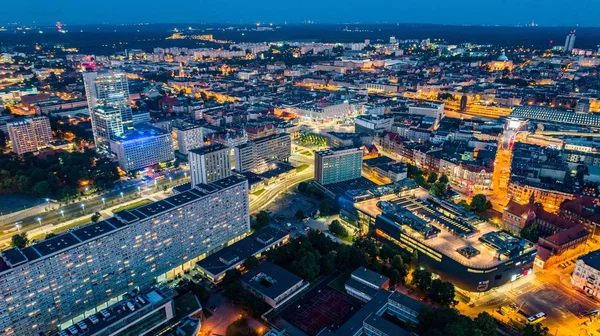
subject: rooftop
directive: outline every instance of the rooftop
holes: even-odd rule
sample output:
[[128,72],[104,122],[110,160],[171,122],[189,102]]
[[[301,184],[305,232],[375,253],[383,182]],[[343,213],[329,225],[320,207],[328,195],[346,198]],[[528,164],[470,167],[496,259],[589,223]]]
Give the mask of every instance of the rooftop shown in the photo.
[[252,288],[252,290],[274,299],[278,297],[297,284],[303,281],[300,277],[270,262],[263,262],[258,267],[243,275],[241,279],[243,283]]
[[215,276],[227,270],[234,264],[238,262],[242,262],[247,258],[256,254],[279,241],[288,236],[288,232],[275,227],[269,226],[259,230],[243,239],[217,252],[196,263],[196,265]]
[[378,273],[366,268],[362,266],[352,272],[352,276],[363,280],[378,287],[380,287],[390,279]]
[[52,238],[45,240],[22,249],[15,247],[1,252],[0,272],[5,271],[13,267],[66,250],[84,242],[94,239],[144,219],[179,207],[209,195],[215,192],[238,184],[246,180],[236,175],[208,184],[199,184],[196,188],[188,190],[162,200],[148,204],[133,210],[125,210],[117,212],[114,217],[96,223],[92,223],[76,228]]
[[197,154],[199,155],[203,155],[223,150],[229,148],[224,145],[220,143],[215,143],[208,146],[197,148],[190,150],[191,153]]

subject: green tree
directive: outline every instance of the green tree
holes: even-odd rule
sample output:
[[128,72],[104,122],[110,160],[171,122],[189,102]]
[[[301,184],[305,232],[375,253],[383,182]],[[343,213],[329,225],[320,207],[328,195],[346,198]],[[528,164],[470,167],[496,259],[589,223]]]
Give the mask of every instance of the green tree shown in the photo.
[[302,209],[298,209],[300,210],[296,210],[298,211],[296,212],[295,217],[299,220],[303,219],[305,216],[304,211]]
[[539,324],[528,324],[522,331],[522,335],[525,336],[545,336],[549,335],[549,328],[545,327],[538,323]]
[[37,196],[42,197],[48,196],[50,193],[50,186],[48,182],[46,181],[41,181],[36,183],[35,183],[33,187],[33,191]]
[[481,213],[487,209],[488,207],[487,197],[482,194],[478,194],[474,196],[473,197],[470,204],[472,210],[478,213]]
[[412,276],[412,280],[411,282],[414,286],[423,291],[427,291],[430,289],[432,282],[432,273],[427,270],[423,269],[415,269],[413,272]]
[[540,237],[540,233],[538,229],[537,224],[534,223],[528,226],[527,226],[520,231],[520,233],[521,237],[526,239],[534,243],[537,243]]
[[319,208],[319,210],[322,216],[327,216],[335,214],[335,209],[336,211],[335,205],[332,200],[328,198],[324,198],[323,200],[322,198]]
[[101,214],[99,212],[95,212],[91,217],[91,222],[94,222],[95,223],[101,218]]
[[261,211],[257,214],[256,219],[256,228],[261,228],[269,224],[269,213],[265,211]]
[[24,248],[29,244],[29,240],[26,231],[22,233],[14,234],[11,238],[12,247],[13,246],[20,248]]
[[258,264],[258,259],[254,256],[249,256],[244,262],[243,264],[244,266],[247,270],[251,270],[257,267],[259,263]]
[[416,250],[414,250],[412,254],[410,259],[409,264],[411,268],[411,269],[415,269],[418,265],[418,251]]
[[402,276],[400,272],[397,269],[393,268],[389,271],[389,278],[391,283],[393,284],[397,284],[401,282],[402,280]]
[[445,184],[448,184],[449,182],[448,176],[444,174],[442,174],[439,178],[439,180],[438,181]]
[[436,182],[438,180],[438,176],[437,173],[433,172],[431,173],[430,173],[427,179],[427,182],[431,184]]
[[453,284],[449,282],[445,282],[439,279],[436,279],[432,281],[428,296],[431,300],[445,306],[450,306],[454,305],[455,301],[454,302],[455,294],[455,289]]
[[291,268],[293,272],[307,281],[310,282],[314,281],[320,273],[320,267],[318,261],[313,252],[306,252],[300,259],[296,260],[292,263]]
[[342,226],[340,222],[336,219],[331,222],[328,228],[331,233],[339,237],[345,238],[349,235],[346,229]]
[[448,191],[447,185],[443,183],[439,182],[435,182],[431,187],[429,191],[431,195],[438,197],[442,197],[446,195]]
[[478,313],[478,316],[473,320],[475,329],[479,330],[481,333],[481,335],[490,336],[497,336],[497,324],[494,318],[490,314],[486,312]]
[[464,210],[468,211],[471,211],[471,207],[466,200],[462,199],[464,200],[459,200],[461,201],[457,204],[460,205]]
[[335,271],[336,263],[337,256],[335,251],[330,251],[322,258],[321,263],[321,273],[324,274],[330,274],[334,272]]

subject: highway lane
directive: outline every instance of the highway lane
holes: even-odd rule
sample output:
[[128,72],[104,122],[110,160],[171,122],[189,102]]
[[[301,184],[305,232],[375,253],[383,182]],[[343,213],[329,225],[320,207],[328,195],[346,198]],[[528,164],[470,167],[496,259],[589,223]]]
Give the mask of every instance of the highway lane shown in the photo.
[[180,171],[169,175],[163,180],[155,182],[136,181],[132,184],[126,187],[116,188],[109,192],[88,198],[83,201],[70,204],[60,207],[56,207],[52,210],[32,215],[18,220],[5,223],[1,226],[3,231],[0,235],[0,241],[4,238],[10,238],[15,232],[27,232],[34,229],[43,229],[39,232],[49,231],[45,226],[51,227],[58,226],[62,223],[70,220],[84,218],[109,207],[118,205],[135,200],[140,200],[157,191],[184,183],[189,180],[189,173],[185,171]]

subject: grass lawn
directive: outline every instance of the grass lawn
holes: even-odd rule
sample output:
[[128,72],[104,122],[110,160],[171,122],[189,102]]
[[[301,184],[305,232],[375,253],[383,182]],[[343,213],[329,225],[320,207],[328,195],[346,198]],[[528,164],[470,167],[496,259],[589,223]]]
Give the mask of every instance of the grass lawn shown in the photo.
[[307,164],[303,164],[297,167],[296,168],[296,172],[299,173],[303,171],[309,167],[309,165]]
[[330,287],[340,292],[345,293],[345,283],[346,283],[348,279],[350,279],[352,271],[347,271],[339,276],[334,280],[328,284]]
[[258,190],[254,192],[252,192],[252,195],[258,196],[262,194],[265,190],[266,189],[261,189],[259,190]]
[[304,150],[299,153],[306,156],[312,156],[313,154],[311,152]]
[[[67,225],[61,227],[55,230],[49,230],[48,233],[50,233],[59,234],[68,230],[75,227],[87,224],[92,222],[91,219],[91,214],[79,220],[73,222]],[[34,240],[34,239],[39,241],[44,239],[46,235],[44,234],[37,234],[39,235],[31,236],[29,238],[30,240]],[[99,221],[103,219],[101,217],[101,219]]]
[[113,209],[112,212],[114,213],[125,210],[132,210],[134,209],[150,203],[153,202],[152,200],[148,199],[143,199],[141,200],[136,202],[120,207]]

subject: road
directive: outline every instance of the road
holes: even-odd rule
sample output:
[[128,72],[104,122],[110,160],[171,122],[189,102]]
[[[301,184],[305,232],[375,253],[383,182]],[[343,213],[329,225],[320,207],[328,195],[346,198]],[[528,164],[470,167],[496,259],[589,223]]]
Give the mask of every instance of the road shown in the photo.
[[23,212],[10,218],[10,222],[3,223],[0,227],[4,230],[0,234],[0,246],[9,241],[11,236],[17,232],[26,232],[36,230],[28,235],[31,237],[47,232],[52,232],[68,221],[90,217],[94,213],[129,202],[142,199],[153,193],[162,189],[172,187],[186,182],[190,179],[187,171],[181,171],[171,174],[161,181],[152,182],[148,182],[140,180],[129,182],[127,186],[113,189],[113,190],[103,194],[99,194],[86,197],[83,201],[70,204],[60,207],[56,204],[48,205],[53,209],[46,211],[38,212],[33,215],[29,212]]
[[[532,275],[520,279],[514,282],[484,293],[477,297],[473,297],[472,306],[461,303],[456,308],[463,313],[474,317],[481,312],[486,311],[498,319],[506,323],[512,324],[516,321],[522,324],[526,323],[526,317],[541,312],[547,313],[547,319],[542,322],[544,326],[548,327],[551,335],[600,335],[595,331],[600,329],[600,323],[595,321],[588,326],[583,324],[590,318],[578,318],[576,313],[589,309],[599,307],[599,303],[571,287],[569,274],[573,271],[573,266],[562,270],[556,267],[546,270],[538,270]],[[513,313],[508,316],[501,315],[498,311],[501,306],[507,306],[512,303],[518,304],[521,311]]]

